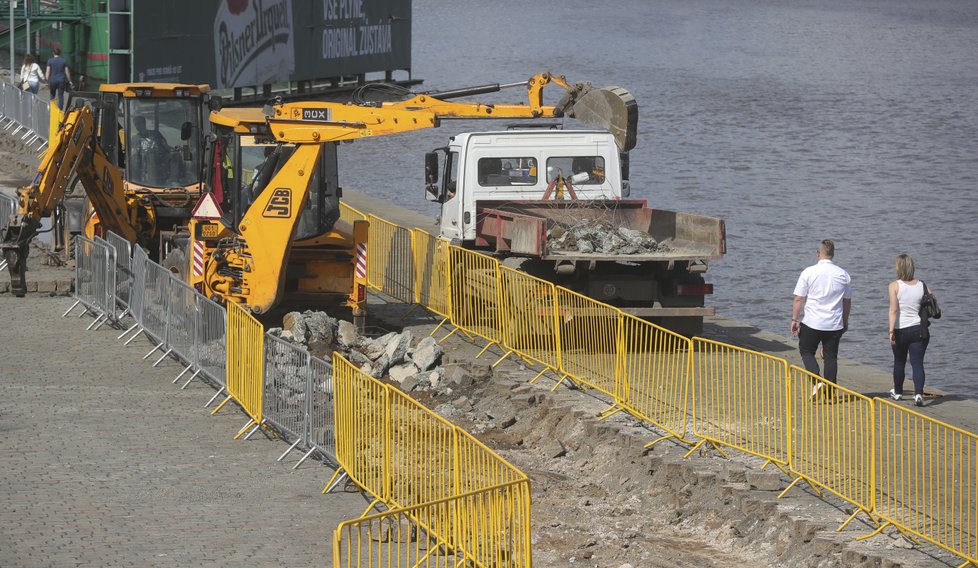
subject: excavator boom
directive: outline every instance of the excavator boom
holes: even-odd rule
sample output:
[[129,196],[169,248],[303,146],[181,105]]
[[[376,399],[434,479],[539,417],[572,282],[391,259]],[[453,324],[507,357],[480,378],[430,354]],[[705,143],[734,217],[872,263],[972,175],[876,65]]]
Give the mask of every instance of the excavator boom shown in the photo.
[[68,185],[76,174],[85,188],[102,223],[109,229],[132,241],[136,240],[136,230],[128,217],[121,171],[107,159],[93,136],[95,127],[92,110],[85,105],[68,111],[64,116],[55,141],[44,155],[32,184],[18,189],[18,213],[7,228],[0,246],[7,261],[14,293],[22,296],[26,291],[25,273],[30,241],[37,233],[43,218],[51,216],[64,197]]
[[[587,83],[568,84],[563,77],[541,72],[525,82],[505,85],[494,84],[417,95],[407,100],[376,105],[358,105],[324,102],[298,102],[278,105],[272,108],[268,121],[274,136],[282,142],[315,143],[346,140],[387,135],[414,130],[437,127],[441,119],[519,119],[572,117],[586,124],[613,132],[620,151],[627,151],[634,147],[637,136],[638,106],[633,96],[621,87],[596,88]],[[527,88],[528,102],[524,104],[501,104],[454,102],[449,99],[492,92],[523,85]],[[565,93],[555,106],[543,106],[543,88],[553,82],[565,89]]]

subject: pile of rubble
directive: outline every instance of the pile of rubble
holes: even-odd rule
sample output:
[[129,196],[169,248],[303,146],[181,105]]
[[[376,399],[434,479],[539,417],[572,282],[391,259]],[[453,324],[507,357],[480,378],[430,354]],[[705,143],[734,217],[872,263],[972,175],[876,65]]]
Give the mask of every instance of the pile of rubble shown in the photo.
[[575,251],[581,253],[594,253],[624,255],[633,255],[668,251],[667,245],[659,243],[648,233],[615,225],[605,220],[591,219],[583,219],[572,225],[555,225],[548,230],[547,239],[549,251]]
[[335,319],[324,313],[309,310],[304,312],[290,312],[283,319],[283,327],[268,329],[270,334],[305,348],[312,354],[328,361],[334,352],[338,352],[364,372],[378,379],[387,379],[399,385],[404,392],[419,391],[430,391],[431,396],[451,396],[453,388],[471,379],[469,371],[454,364],[441,366],[443,350],[433,337],[428,336],[416,341],[410,329],[401,333],[393,332],[375,338],[359,335],[351,322]]

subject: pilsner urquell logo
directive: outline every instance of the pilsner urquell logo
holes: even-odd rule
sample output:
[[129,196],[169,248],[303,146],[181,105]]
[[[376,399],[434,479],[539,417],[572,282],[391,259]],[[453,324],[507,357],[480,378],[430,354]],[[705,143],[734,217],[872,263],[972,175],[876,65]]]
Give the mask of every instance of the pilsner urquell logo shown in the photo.
[[222,87],[236,86],[240,79],[243,84],[257,84],[279,80],[286,80],[294,68],[291,27],[291,4],[289,0],[244,0],[226,0],[219,9],[215,21],[215,45],[219,71],[219,79]]

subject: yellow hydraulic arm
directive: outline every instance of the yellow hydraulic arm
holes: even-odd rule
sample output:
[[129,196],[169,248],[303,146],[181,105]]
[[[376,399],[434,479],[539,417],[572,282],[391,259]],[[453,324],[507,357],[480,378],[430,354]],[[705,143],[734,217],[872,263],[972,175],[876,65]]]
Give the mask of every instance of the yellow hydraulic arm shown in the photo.
[[[620,149],[625,152],[635,146],[637,126],[637,105],[628,91],[618,87],[593,88],[587,84],[569,85],[564,77],[545,73],[536,74],[526,82],[503,85],[492,85],[417,95],[407,100],[370,106],[325,102],[296,102],[274,106],[268,120],[273,135],[282,142],[311,143],[352,140],[436,127],[440,119],[449,118],[495,119],[573,117],[587,124],[601,127],[613,133]],[[498,104],[454,102],[445,99],[497,91],[504,88],[524,85],[527,89],[529,104]],[[543,90],[550,82],[565,88],[566,94],[555,106],[543,106]]]
[[77,175],[103,225],[132,242],[136,240],[137,235],[124,192],[123,175],[119,168],[110,162],[96,141],[94,117],[90,108],[83,106],[69,111],[65,114],[56,138],[42,159],[33,182],[29,185],[18,189],[18,211],[16,217],[7,228],[0,246],[8,263],[13,291],[18,296],[25,292],[25,273],[30,241],[35,236],[43,218],[50,217],[62,199],[73,176]]

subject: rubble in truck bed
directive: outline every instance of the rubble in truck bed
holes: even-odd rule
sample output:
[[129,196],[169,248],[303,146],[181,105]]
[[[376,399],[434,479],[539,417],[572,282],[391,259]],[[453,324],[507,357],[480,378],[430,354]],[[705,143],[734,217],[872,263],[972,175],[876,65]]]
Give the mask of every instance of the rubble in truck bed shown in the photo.
[[432,395],[451,394],[450,382],[452,378],[446,376],[446,370],[439,366],[444,351],[433,337],[425,337],[416,341],[410,330],[401,333],[393,332],[374,338],[358,335],[352,323],[333,318],[324,313],[308,310],[304,312],[291,312],[285,315],[282,328],[272,328],[267,331],[272,335],[306,348],[314,356],[330,361],[333,353],[338,352],[361,370],[375,378],[386,378],[400,386],[405,392],[418,391],[432,391]]
[[608,221],[597,219],[583,219],[572,225],[556,224],[549,228],[547,234],[548,252],[560,252],[574,251],[585,254],[593,253],[623,255],[632,255],[669,251],[669,247],[658,242],[648,233],[615,225]]

